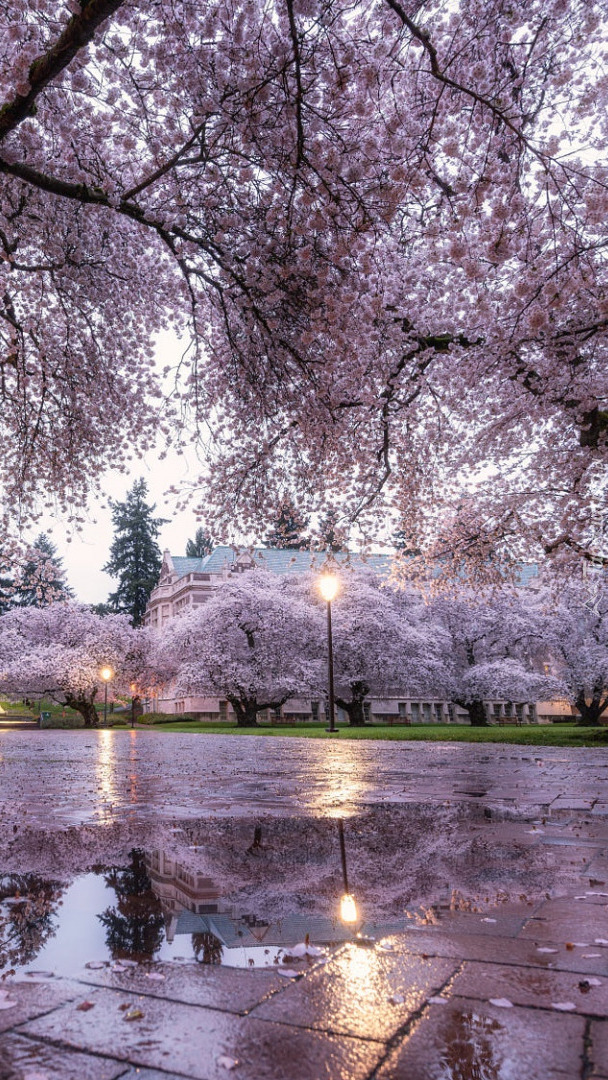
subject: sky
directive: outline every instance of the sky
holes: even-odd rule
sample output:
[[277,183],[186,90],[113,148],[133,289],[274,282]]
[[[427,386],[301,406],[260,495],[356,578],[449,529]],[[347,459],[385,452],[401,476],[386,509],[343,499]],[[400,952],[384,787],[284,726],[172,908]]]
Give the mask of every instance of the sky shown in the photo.
[[[74,591],[78,600],[84,603],[103,603],[116,587],[116,581],[101,570],[107,562],[113,537],[111,509],[92,499],[82,533],[75,535],[67,520],[49,518],[40,522],[29,539],[33,539],[43,531],[49,535],[63,561],[67,582]],[[193,538],[198,526],[193,512],[175,512],[176,495],[165,495],[170,488],[200,475],[201,467],[193,455],[170,453],[161,461],[157,455],[150,453],[134,463],[130,473],[108,472],[101,477],[100,488],[104,495],[115,501],[123,501],[134,480],[144,477],[149,489],[148,504],[156,504],[155,516],[170,520],[162,528],[158,538],[161,550],[169,549],[175,555],[184,555],[187,539]],[[178,363],[184,347],[172,334],[163,334],[158,343],[156,357],[159,367]]]
[[[63,561],[67,582],[74,591],[78,600],[84,603],[97,603],[105,601],[117,582],[101,570],[108,560],[114,533],[110,508],[97,505],[89,508],[88,519],[81,534],[74,537],[65,520],[43,521],[36,530],[36,535],[43,531],[49,535]],[[149,489],[148,503],[156,505],[155,516],[170,519],[162,528],[157,541],[162,551],[167,548],[175,555],[184,555],[187,540],[194,537],[197,523],[193,512],[174,513],[175,495],[166,498],[165,493],[169,487],[188,477],[188,467],[183,458],[173,454],[161,462],[149,456],[135,463],[131,474],[106,473],[101,482],[102,491],[113,500],[122,501],[135,480],[143,476]]]

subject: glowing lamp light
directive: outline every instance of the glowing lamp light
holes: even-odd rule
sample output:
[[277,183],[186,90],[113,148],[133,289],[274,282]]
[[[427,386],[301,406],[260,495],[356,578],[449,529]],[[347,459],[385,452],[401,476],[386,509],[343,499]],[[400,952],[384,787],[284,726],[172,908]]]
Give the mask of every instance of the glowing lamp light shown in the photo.
[[340,904],[340,915],[341,921],[347,924],[357,923],[358,915],[355,899],[351,894],[344,894],[341,899]]
[[319,580],[319,588],[322,598],[329,603],[334,600],[339,590],[339,580],[337,576],[331,573],[323,573]]
[[106,682],[112,679],[114,673],[113,672],[112,668],[106,666],[106,667],[102,668],[100,674],[102,679]]

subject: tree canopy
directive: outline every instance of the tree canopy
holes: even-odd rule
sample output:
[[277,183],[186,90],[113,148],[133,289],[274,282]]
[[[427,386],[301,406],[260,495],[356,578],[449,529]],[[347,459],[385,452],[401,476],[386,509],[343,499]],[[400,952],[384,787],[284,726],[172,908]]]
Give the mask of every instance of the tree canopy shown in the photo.
[[[272,519],[272,491],[297,490],[306,513],[326,497],[369,535],[381,509],[393,511],[416,548],[440,539],[464,552],[524,536],[542,551],[590,551],[590,507],[602,489],[608,432],[606,238],[608,215],[605,9],[601,0],[467,0],[405,5],[398,0],[232,0],[0,0],[0,277],[1,480],[5,505],[30,510],[40,491],[66,501],[82,499],[101,469],[174,432],[182,415],[208,458],[204,500],[219,528],[238,522],[251,532]],[[174,326],[187,344],[176,398],[155,410],[161,384],[152,362],[156,334]]]

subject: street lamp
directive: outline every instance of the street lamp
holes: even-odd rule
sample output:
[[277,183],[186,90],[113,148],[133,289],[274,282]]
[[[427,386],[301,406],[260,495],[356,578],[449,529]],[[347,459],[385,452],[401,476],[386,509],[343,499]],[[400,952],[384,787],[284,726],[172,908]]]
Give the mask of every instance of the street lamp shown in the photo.
[[324,572],[319,579],[319,588],[321,595],[327,604],[328,663],[329,716],[329,727],[325,729],[330,733],[334,733],[338,730],[335,725],[334,680],[333,649],[331,612],[331,603],[337,595],[339,590],[339,580],[336,574],[329,572]]
[[134,729],[135,719],[135,704],[136,700],[139,701],[138,688],[136,683],[132,682],[130,685],[131,695],[131,728]]
[[108,687],[108,683],[112,678],[114,674],[113,669],[108,666],[102,668],[100,673],[105,685],[104,688],[104,727],[107,727],[107,709]]
[[338,819],[338,825],[340,846],[343,880],[344,894],[342,895],[340,903],[340,917],[342,921],[347,924],[353,924],[357,922],[358,918],[358,914],[355,899],[349,892],[343,824],[342,819]]

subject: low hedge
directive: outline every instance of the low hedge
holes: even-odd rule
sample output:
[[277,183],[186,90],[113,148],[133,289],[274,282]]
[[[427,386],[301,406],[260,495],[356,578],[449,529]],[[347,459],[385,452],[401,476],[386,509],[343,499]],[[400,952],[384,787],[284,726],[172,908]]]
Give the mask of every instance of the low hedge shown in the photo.
[[145,713],[137,717],[136,721],[137,725],[155,726],[155,725],[179,722],[194,722],[194,717],[188,714],[177,714],[161,712],[152,712],[150,713]]

